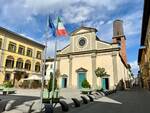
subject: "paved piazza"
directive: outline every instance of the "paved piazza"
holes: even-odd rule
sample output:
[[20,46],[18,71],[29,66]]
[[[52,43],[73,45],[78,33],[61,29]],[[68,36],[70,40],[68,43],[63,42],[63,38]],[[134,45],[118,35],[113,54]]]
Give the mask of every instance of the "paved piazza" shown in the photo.
[[[90,103],[86,105],[81,105],[81,107],[79,108],[71,108],[68,113],[149,113],[150,97],[150,92],[146,90],[137,88],[133,88],[135,89],[132,89],[115,93],[110,95],[109,96],[100,98],[94,102]],[[15,106],[24,103],[22,102],[37,100],[39,99],[40,91],[40,89],[33,89],[35,90],[29,89],[18,89],[17,92],[17,94],[13,95],[6,95],[8,96],[0,95],[1,100],[2,99],[13,99],[17,100],[17,103],[15,105]],[[80,94],[79,90],[67,89],[62,89],[61,92],[61,96],[65,97],[67,102],[69,98],[74,97],[79,97],[80,95]],[[56,110],[56,112],[54,113],[59,113],[61,112]],[[19,93],[20,92],[22,93]]]

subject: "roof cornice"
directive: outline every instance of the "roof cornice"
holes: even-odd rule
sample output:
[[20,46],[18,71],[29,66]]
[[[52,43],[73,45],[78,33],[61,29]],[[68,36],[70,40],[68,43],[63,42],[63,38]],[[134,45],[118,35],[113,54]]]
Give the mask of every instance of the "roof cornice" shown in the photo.
[[45,48],[45,45],[42,44],[32,40],[26,37],[12,31],[7,29],[0,26],[0,30],[1,30],[10,34],[11,35],[17,36],[12,38],[20,38],[24,40],[28,41],[37,45],[41,47],[41,48]]

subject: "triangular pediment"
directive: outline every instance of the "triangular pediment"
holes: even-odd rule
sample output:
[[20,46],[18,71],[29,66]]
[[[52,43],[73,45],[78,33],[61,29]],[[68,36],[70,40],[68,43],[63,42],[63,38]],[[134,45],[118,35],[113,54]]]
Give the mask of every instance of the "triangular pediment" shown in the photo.
[[87,33],[92,32],[97,32],[97,29],[89,27],[82,27],[84,26],[81,27],[77,29],[71,33],[71,36],[76,35]]
[[87,69],[86,69],[82,67],[80,67],[80,68],[75,71],[78,72],[87,72]]

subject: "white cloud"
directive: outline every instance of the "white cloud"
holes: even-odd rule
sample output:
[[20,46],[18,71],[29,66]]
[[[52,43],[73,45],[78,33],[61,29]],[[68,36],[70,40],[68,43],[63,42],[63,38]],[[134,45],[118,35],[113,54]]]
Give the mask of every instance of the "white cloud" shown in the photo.
[[[0,18],[1,16],[0,23],[1,25],[10,27],[17,29],[21,26],[25,26],[30,29],[34,30],[34,32],[38,32],[39,28],[42,29],[41,25],[39,23],[36,19],[37,16],[45,16],[49,14],[49,13],[56,17],[57,16],[62,16],[63,19],[65,23],[71,23],[79,25],[80,25],[83,21],[85,26],[94,27],[98,29],[98,34],[101,38],[102,39],[107,41],[112,42],[112,23],[114,19],[118,18],[124,20],[124,26],[125,34],[127,37],[127,45],[131,47],[136,43],[132,44],[132,42],[137,42],[137,39],[129,38],[132,35],[134,35],[140,32],[140,28],[141,24],[136,24],[140,22],[141,18],[142,12],[138,10],[132,13],[127,13],[120,15],[118,13],[118,16],[113,16],[122,6],[122,8],[126,7],[127,3],[134,2],[130,0],[113,0],[115,1],[109,0],[18,0],[0,0]],[[53,53],[54,46],[54,42],[49,42],[50,47],[48,47],[49,52],[49,54]],[[61,41],[62,45],[64,45],[69,42],[65,40],[66,41]],[[135,3],[140,1],[141,0],[136,0],[136,2],[134,1]],[[5,24],[3,23],[7,23],[7,25]],[[41,22],[43,25],[44,23]]]
[[[3,1],[0,5],[0,10],[1,16],[5,21],[5,19],[11,22],[12,23],[20,21],[26,21],[30,20],[32,16],[39,15],[46,15],[50,13],[52,14],[56,13],[56,17],[58,15],[64,16],[63,17],[69,21],[67,22],[76,23],[87,20],[93,18],[98,18],[104,16],[104,14],[103,12],[115,10],[118,6],[125,3],[125,1],[116,0],[112,2],[112,0],[101,0],[103,1],[95,0],[53,0],[11,0],[1,0]],[[98,12],[102,12],[97,15],[94,14]],[[24,19],[29,18],[26,20]],[[128,1],[130,0],[126,0]]]
[[66,8],[65,8],[63,12],[63,16],[66,21],[70,23],[79,23],[79,22],[87,20],[89,17],[89,16],[94,9],[90,7],[84,6],[70,6]]
[[138,71],[139,69],[137,61],[136,60],[128,63],[130,64],[133,74],[138,74]]

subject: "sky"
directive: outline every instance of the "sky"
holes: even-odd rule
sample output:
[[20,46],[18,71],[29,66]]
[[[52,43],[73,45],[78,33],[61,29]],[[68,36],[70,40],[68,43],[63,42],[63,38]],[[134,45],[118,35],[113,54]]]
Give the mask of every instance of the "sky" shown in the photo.
[[[44,44],[45,37],[45,33],[47,21],[48,16],[50,15],[56,26],[56,20],[58,16],[60,16],[66,28],[69,33],[76,29],[82,25],[89,27],[93,27],[98,30],[97,35],[100,39],[105,41],[112,42],[112,24],[115,19],[119,19],[123,20],[124,33],[126,37],[127,52],[127,56],[128,62],[131,66],[134,74],[137,74],[138,70],[137,60],[138,56],[138,50],[140,47],[141,28],[142,24],[143,6],[143,0],[0,0],[0,26],[8,29],[17,33]],[[49,35],[50,38],[48,42],[48,48],[47,57],[49,56],[54,57],[54,43],[55,41],[50,32]],[[65,47],[69,42],[69,36],[66,38],[58,38],[58,49]]]

